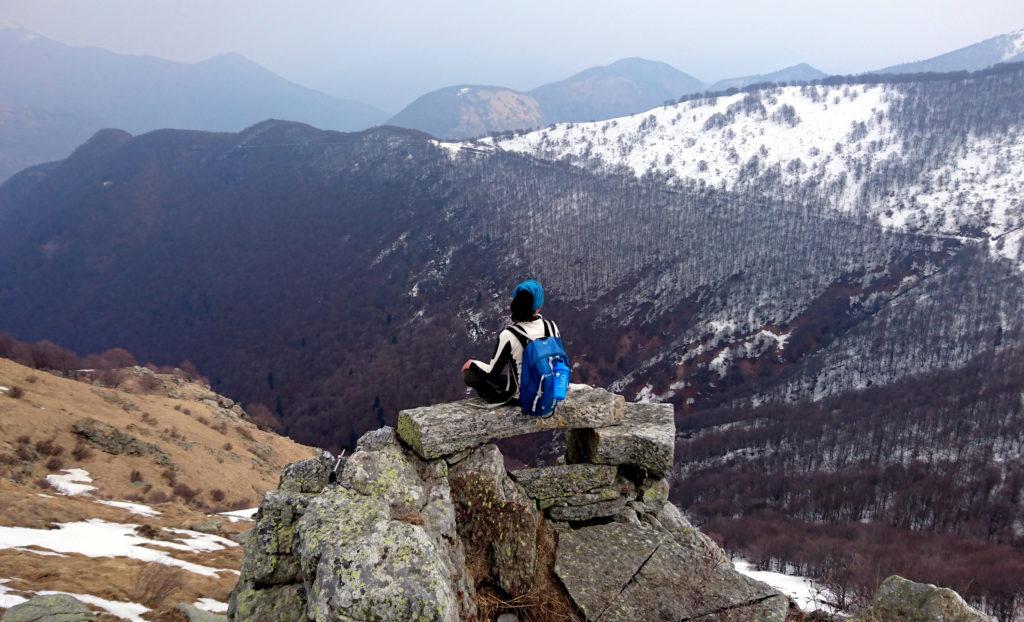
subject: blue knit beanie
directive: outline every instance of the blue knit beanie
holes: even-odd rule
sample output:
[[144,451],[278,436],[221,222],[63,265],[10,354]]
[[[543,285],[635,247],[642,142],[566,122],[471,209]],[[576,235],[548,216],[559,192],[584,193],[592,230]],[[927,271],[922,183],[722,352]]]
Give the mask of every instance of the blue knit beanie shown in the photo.
[[512,292],[513,298],[522,290],[529,292],[533,298],[533,310],[535,311],[541,308],[544,302],[544,290],[540,283],[533,279],[528,279],[518,284]]

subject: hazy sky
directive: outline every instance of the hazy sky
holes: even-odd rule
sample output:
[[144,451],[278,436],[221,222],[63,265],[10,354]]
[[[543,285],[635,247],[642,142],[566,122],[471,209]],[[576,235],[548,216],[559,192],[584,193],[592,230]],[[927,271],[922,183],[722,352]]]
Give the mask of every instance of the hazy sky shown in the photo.
[[851,73],[928,57],[1024,26],[1024,0],[712,0],[690,1],[626,0],[215,0],[0,0],[0,18],[69,44],[98,46],[124,53],[146,54],[194,62],[224,52],[237,52],[294,81],[338,95],[367,101],[393,112],[427,90],[459,83],[498,84],[524,90],[583,69],[632,55],[665,61],[707,82],[726,77],[764,72],[805,61],[831,73]]

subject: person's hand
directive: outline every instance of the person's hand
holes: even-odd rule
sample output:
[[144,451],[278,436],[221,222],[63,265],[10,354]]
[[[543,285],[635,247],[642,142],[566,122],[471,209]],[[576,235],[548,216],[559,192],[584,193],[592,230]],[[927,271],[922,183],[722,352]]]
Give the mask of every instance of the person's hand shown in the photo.
[[463,373],[467,371],[472,363],[472,359],[467,359],[462,366],[461,370]]

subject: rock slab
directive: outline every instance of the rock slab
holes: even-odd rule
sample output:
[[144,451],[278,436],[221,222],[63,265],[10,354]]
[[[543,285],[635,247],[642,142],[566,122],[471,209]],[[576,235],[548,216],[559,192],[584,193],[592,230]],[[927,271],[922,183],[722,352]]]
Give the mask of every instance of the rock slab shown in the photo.
[[950,589],[928,584],[914,582],[895,575],[886,579],[879,587],[866,612],[857,618],[858,622],[993,622],[992,618],[969,606],[958,593]]
[[542,418],[525,415],[518,406],[497,406],[484,404],[475,399],[412,409],[400,412],[397,429],[398,436],[419,455],[426,459],[440,458],[499,439],[556,429],[602,428],[622,421],[625,403],[623,397],[598,388],[582,387],[570,391],[567,398],[550,418]]
[[3,614],[2,622],[86,622],[94,620],[95,616],[86,605],[69,595],[59,594],[55,595],[39,595],[9,609]]
[[585,463],[615,465],[630,465],[644,469],[655,478],[662,477],[671,470],[674,458],[675,432],[673,408],[671,404],[651,403],[627,403],[624,407],[624,416],[620,423],[606,427],[595,427],[588,429],[574,429],[566,433],[568,463]]
[[784,622],[788,611],[789,600],[765,584],[748,578],[735,571],[723,552],[709,539],[691,526],[673,505],[665,504],[657,517],[645,515],[639,524],[627,521],[561,531],[556,554],[555,571],[576,603],[589,620],[620,622],[639,620],[713,620],[723,612],[731,612],[731,619],[770,622]]

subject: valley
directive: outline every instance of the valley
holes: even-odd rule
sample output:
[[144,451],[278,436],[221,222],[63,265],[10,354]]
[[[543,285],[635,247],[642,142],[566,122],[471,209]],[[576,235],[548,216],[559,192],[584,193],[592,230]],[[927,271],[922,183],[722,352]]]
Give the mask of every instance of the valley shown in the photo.
[[[126,619],[179,620],[176,603],[224,609],[240,567],[248,517],[288,463],[317,455],[316,447],[351,454],[365,433],[396,424],[401,410],[465,398],[458,369],[466,357],[486,358],[507,321],[510,287],[524,278],[540,279],[547,291],[543,314],[558,323],[572,362],[573,381],[621,393],[629,401],[672,404],[675,415],[675,463],[666,475],[669,499],[752,573],[787,573],[824,594],[835,611],[862,610],[888,575],[947,586],[999,622],[1019,622],[1024,606],[1024,445],[1024,64],[1020,30],[933,58],[858,75],[830,77],[809,64],[707,84],[664,63],[628,57],[528,91],[467,83],[429,92],[381,127],[371,110],[298,87],[235,55],[173,67],[189,75],[248,75],[246,105],[217,107],[225,116],[152,120],[125,109],[112,130],[84,113],[50,112],[35,100],[0,104],[0,138],[13,136],[12,176],[0,185],[0,332],[0,387],[0,608],[46,590],[88,595],[99,609]],[[565,432],[548,430],[499,442],[508,469],[554,465],[568,453]],[[0,44],[19,50],[58,44],[0,30]],[[36,138],[79,132],[74,150]],[[309,106],[289,120],[266,119],[289,103]],[[130,61],[94,50],[110,68]],[[144,56],[132,67],[172,68]],[[341,124],[341,111],[370,115]],[[173,599],[152,585],[173,584]]]

